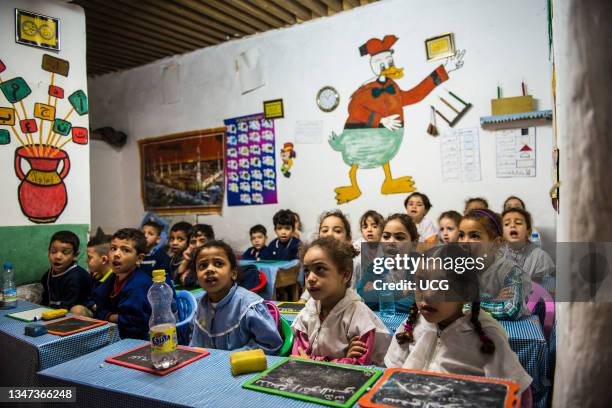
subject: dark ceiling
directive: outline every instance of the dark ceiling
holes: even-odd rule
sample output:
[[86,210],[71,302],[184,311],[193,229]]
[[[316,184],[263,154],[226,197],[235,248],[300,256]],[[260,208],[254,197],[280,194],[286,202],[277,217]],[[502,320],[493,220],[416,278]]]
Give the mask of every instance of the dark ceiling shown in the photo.
[[140,66],[168,56],[175,55],[278,28],[286,27],[323,16],[328,16],[379,0],[137,0],[72,0],[85,9],[87,37],[87,69],[89,77]]

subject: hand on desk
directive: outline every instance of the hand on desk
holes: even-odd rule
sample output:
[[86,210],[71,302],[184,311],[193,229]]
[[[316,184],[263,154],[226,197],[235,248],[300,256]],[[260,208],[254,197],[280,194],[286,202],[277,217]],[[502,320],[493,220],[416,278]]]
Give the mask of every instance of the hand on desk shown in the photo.
[[108,321],[117,324],[118,322],[118,314],[112,314],[108,317]]

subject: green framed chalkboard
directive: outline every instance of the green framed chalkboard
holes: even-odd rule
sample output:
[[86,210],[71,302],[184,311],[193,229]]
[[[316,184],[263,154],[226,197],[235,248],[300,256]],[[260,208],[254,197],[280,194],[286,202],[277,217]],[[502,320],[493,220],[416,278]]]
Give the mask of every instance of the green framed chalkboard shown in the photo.
[[357,366],[324,362],[295,358],[287,358],[243,384],[244,388],[255,390],[308,401],[335,407],[344,408],[352,407],[363,393],[382,375],[382,371]]
[[89,224],[54,224],[50,225],[15,226],[0,227],[0,265],[6,261],[10,261],[14,267],[16,285],[38,282],[49,267],[48,253],[49,241],[54,233],[61,230],[68,230],[73,232],[80,238],[80,253],[77,259],[79,265],[86,267],[86,247],[88,238]]

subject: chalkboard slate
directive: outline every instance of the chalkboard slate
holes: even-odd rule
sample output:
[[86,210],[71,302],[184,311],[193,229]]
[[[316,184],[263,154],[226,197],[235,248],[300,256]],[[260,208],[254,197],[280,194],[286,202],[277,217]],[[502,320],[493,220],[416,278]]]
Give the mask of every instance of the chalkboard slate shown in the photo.
[[347,365],[292,358],[287,358],[243,384],[244,388],[271,393],[337,407],[351,407],[357,400],[382,373],[377,370]]
[[164,370],[158,370],[154,368],[151,359],[151,352],[150,343],[148,342],[131,350],[129,350],[118,354],[105,359],[106,362],[112,363],[162,376],[167,374],[206,356],[210,354],[206,349],[180,346],[177,347],[178,353],[178,363],[174,366]]
[[301,302],[281,302],[276,305],[281,313],[296,314],[297,314],[305,307],[305,303]]
[[436,406],[448,406],[470,408],[518,407],[521,401],[516,397],[519,390],[518,385],[508,381],[479,377],[425,372],[423,371],[394,368],[386,370],[380,381],[366,394],[359,401],[360,406],[368,408],[383,407],[406,407],[415,408]]
[[48,333],[60,336],[65,336],[90,329],[107,324],[109,322],[78,316],[70,316],[56,320],[46,324],[45,325],[48,331]]

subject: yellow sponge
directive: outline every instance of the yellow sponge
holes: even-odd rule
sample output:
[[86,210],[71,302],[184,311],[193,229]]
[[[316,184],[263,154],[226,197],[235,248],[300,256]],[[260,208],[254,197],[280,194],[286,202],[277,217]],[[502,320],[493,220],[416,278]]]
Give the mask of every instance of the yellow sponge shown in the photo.
[[266,357],[262,349],[256,349],[245,351],[230,353],[230,362],[232,374],[235,375],[247,373],[263,371],[267,368],[267,362]]
[[68,310],[64,309],[58,309],[50,311],[44,312],[43,312],[40,317],[44,320],[50,320],[65,316],[68,312]]

